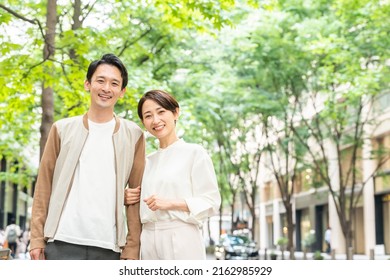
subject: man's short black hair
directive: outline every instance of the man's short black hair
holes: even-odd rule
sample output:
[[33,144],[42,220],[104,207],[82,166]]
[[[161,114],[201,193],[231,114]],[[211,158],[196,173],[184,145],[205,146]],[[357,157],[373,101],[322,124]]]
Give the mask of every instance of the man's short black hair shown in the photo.
[[92,77],[96,70],[98,66],[102,64],[106,64],[111,65],[116,67],[120,70],[122,79],[122,84],[121,89],[123,89],[127,86],[128,80],[128,73],[126,68],[122,62],[116,55],[112,54],[104,54],[101,59],[93,61],[89,66],[88,69],[86,77],[89,82],[91,83],[91,81]]

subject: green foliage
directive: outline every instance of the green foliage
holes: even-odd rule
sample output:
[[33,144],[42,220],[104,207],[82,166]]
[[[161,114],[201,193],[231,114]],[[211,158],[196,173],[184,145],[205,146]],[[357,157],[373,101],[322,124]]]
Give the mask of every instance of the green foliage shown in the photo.
[[277,241],[277,245],[278,245],[282,248],[284,248],[288,243],[288,239],[285,237],[280,237]]
[[310,231],[310,232],[306,234],[302,242],[303,246],[306,248],[310,248],[310,246],[311,246],[316,242],[316,238],[314,232]]
[[314,252],[313,259],[316,260],[323,260],[324,258],[321,253],[321,252],[317,250],[317,251]]
[[[174,54],[176,47],[185,36],[184,27],[205,31],[229,23],[228,19],[223,18],[222,11],[233,7],[234,1],[217,1],[154,1],[156,5],[147,5],[142,1],[117,1],[111,0],[92,4],[82,0],[80,19],[83,23],[76,29],[71,26],[74,6],[69,2],[57,2],[58,20],[55,44],[56,51],[54,59],[46,60],[41,56],[44,42],[43,36],[46,12],[46,3],[33,1],[4,1],[3,5],[17,13],[20,17],[15,17],[0,7],[0,54],[0,79],[2,86],[0,90],[0,128],[2,132],[1,140],[4,147],[31,144],[37,147],[38,131],[40,120],[40,96],[43,83],[54,89],[54,120],[84,113],[89,104],[89,95],[82,89],[88,63],[100,57],[103,53],[112,52],[118,54],[129,68],[129,83],[126,96],[116,106],[116,113],[139,123],[136,113],[136,103],[142,93],[151,87],[166,88],[166,82],[178,66]],[[22,20],[27,18],[29,22]]]
[[[89,107],[89,94],[83,90],[86,68],[90,62],[107,52],[118,54],[127,66],[129,74],[129,84],[124,98],[116,105],[116,113],[141,125],[136,112],[137,102],[143,92],[152,88],[162,88],[171,92],[178,98],[181,108],[178,130],[186,141],[202,144],[208,149],[213,159],[224,201],[231,203],[236,191],[242,189],[252,176],[251,171],[255,169],[257,156],[264,151],[277,152],[283,151],[300,161],[300,168],[306,168],[304,157],[307,150],[299,141],[335,139],[343,145],[362,144],[362,137],[357,139],[345,129],[357,119],[360,106],[388,89],[390,74],[388,63],[390,39],[388,32],[390,8],[388,1],[372,0],[311,1],[301,0],[247,1],[185,0],[124,1],[110,0],[90,2],[82,0],[81,27],[72,29],[73,5],[68,1],[58,1],[58,22],[56,32],[55,57],[51,60],[43,60],[42,53],[44,40],[39,26],[15,17],[0,7],[0,154],[19,155],[23,147],[30,145],[38,146],[42,84],[53,87],[55,119],[81,114]],[[5,1],[1,4],[32,20],[39,21],[44,28],[46,12],[45,1]],[[312,184],[318,185],[327,178],[319,176],[328,169],[321,155],[315,154],[318,160],[316,177]],[[284,139],[278,142],[263,143],[266,125],[273,137],[284,135]],[[156,139],[148,138],[148,153],[156,148]],[[248,180],[234,180],[238,175]],[[279,124],[285,124],[284,129],[279,129]],[[306,113],[306,109],[313,110],[312,114]]]

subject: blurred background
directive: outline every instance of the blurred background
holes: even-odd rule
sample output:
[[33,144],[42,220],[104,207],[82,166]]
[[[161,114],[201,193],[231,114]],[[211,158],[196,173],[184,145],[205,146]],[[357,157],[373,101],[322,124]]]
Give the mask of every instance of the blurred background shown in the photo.
[[[5,229],[13,217],[24,232],[28,231],[36,176],[40,157],[51,125],[57,119],[82,114],[88,108],[89,96],[83,87],[88,64],[108,52],[118,55],[128,68],[129,82],[125,96],[116,106],[116,113],[141,125],[136,114],[136,105],[141,95],[149,89],[160,88],[171,92],[178,100],[182,110],[178,125],[179,135],[187,141],[201,144],[208,150],[213,160],[223,200],[219,216],[212,217],[204,226],[205,243],[211,253],[226,240],[226,234],[245,235],[257,252],[286,251],[292,260],[297,252],[309,252],[345,254],[349,260],[355,254],[374,256],[390,254],[390,90],[389,86],[390,50],[390,0],[288,0],[240,1],[228,0],[147,0],[103,1],[85,0],[67,1],[3,0],[0,5],[0,229]],[[148,137],[148,153],[156,149],[156,141]],[[325,239],[326,228],[330,229],[330,248]]]

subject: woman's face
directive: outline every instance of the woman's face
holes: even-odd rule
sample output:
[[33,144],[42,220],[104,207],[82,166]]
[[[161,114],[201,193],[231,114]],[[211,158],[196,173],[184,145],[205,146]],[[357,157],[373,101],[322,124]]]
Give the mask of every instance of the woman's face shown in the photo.
[[142,115],[143,119],[142,121],[145,127],[148,131],[150,133],[161,141],[169,141],[176,138],[175,123],[178,117],[178,107],[175,113],[164,108],[156,102],[149,99],[144,102],[142,106]]

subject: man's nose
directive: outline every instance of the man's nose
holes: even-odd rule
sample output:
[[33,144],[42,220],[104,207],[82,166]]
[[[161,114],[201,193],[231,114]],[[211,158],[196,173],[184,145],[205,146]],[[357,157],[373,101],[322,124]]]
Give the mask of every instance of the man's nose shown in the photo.
[[110,86],[109,82],[107,82],[103,84],[103,90],[108,91],[110,90]]

